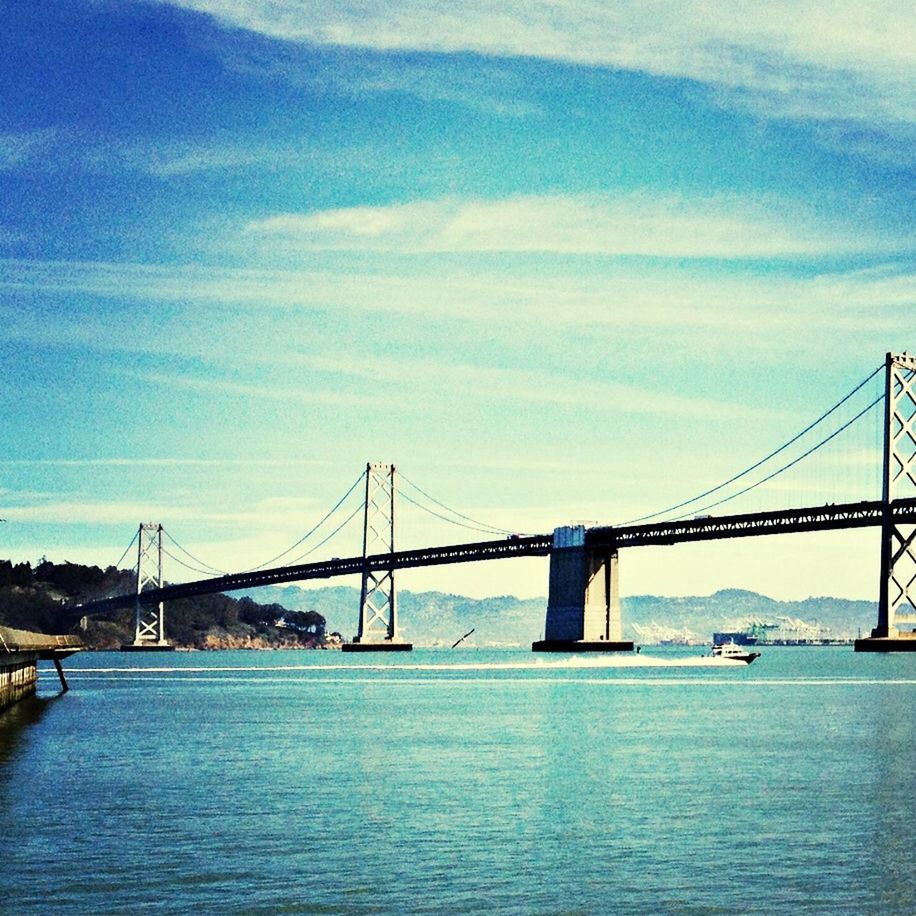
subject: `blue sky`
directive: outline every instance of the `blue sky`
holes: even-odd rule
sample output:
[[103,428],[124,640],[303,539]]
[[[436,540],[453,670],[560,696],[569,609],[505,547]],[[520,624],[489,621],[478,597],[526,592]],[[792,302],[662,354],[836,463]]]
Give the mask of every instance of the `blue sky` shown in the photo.
[[[574,519],[618,522],[673,504],[732,475],[793,435],[879,365],[886,351],[916,348],[914,264],[914,12],[907,3],[771,3],[403,2],[324,3],[215,0],[123,2],[4,3],[0,58],[0,263],[3,428],[0,434],[0,555],[109,564],[117,560],[140,520],[159,520],[195,555],[221,570],[252,566],[279,553],[321,518],[370,460],[393,462],[425,491],[469,516],[510,531],[541,532]],[[875,595],[878,557],[873,535],[855,533],[632,553],[622,567],[624,593],[698,593],[738,585],[789,598],[816,594]],[[729,506],[737,510],[865,497],[877,430],[868,416],[823,467]],[[545,594],[543,560],[406,573],[401,586],[483,594]],[[476,538],[405,504],[399,518],[402,546]],[[358,553],[359,532],[352,524],[311,557]]]

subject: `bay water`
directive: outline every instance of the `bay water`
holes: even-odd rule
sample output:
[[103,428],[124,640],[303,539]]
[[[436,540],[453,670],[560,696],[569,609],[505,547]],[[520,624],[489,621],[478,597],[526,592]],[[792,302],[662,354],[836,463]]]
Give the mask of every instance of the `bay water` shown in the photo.
[[[38,697],[0,714],[0,913],[679,913],[916,913],[916,728],[916,655],[860,655],[845,647],[765,648],[754,664],[716,668],[598,664],[516,650],[428,650],[380,655],[307,652],[84,653],[64,662],[71,690],[60,697],[54,669],[42,670]],[[641,658],[675,661],[703,650],[646,649]]]

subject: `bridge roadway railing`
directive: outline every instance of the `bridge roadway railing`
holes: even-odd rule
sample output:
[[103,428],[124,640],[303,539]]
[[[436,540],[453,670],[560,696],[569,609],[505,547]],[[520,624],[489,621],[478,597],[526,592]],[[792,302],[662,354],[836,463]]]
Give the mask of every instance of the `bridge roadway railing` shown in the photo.
[[4,654],[33,653],[43,660],[47,660],[64,658],[85,648],[83,641],[76,635],[52,635],[0,626],[0,658]]
[[[139,599],[145,604],[211,593],[232,591],[266,585],[359,574],[367,567],[372,571],[421,567],[525,556],[548,556],[552,548],[552,534],[543,534],[490,541],[427,548],[372,555],[365,558],[358,556],[235,574],[171,585],[143,592]],[[876,526],[881,524],[885,507],[881,500],[727,516],[717,516],[643,525],[591,528],[586,531],[586,547],[598,550],[755,536]],[[71,607],[74,620],[85,615],[134,606],[138,596],[130,594],[85,603]],[[892,520],[902,523],[916,523],[916,499],[896,500],[890,507]]]
[[[882,522],[885,507],[882,501],[857,502],[726,516],[712,516],[643,525],[591,528],[586,531],[585,542],[587,547],[617,549],[636,546],[667,545],[678,543],[800,532],[832,530],[879,526]],[[891,519],[904,523],[916,522],[916,499],[900,499],[890,505]]]

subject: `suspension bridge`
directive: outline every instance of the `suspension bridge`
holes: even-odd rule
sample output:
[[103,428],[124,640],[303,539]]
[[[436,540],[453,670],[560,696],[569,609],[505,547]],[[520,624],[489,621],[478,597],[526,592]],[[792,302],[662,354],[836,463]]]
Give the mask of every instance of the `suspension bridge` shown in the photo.
[[[165,602],[190,596],[310,580],[359,575],[362,579],[356,637],[343,648],[352,651],[406,650],[412,647],[400,637],[394,580],[396,570],[532,556],[549,557],[549,586],[544,638],[532,646],[541,651],[632,651],[633,643],[623,639],[618,580],[619,553],[623,548],[869,527],[880,529],[878,614],[872,636],[855,642],[860,651],[916,650],[916,610],[916,356],[888,353],[882,364],[820,416],[774,450],[717,485],[653,513],[613,525],[565,525],[543,534],[523,535],[482,523],[449,507],[408,481],[410,493],[400,488],[395,466],[371,463],[327,515],[286,551],[256,568],[229,574],[199,560],[171,537],[161,524],[140,524],[124,556],[136,545],[135,590],[74,606],[74,618],[129,607],[135,608],[135,639],[129,648],[145,650],[169,647],[165,629]],[[877,417],[880,498],[727,514],[709,513],[790,473],[858,427],[866,416]],[[487,540],[405,550],[395,549],[396,495],[456,524],[490,534]],[[315,552],[359,513],[363,516],[361,553],[306,563],[273,564],[297,549],[320,530],[362,484],[362,501],[346,520],[306,553]],[[169,585],[163,580],[163,555],[178,559],[165,545],[169,541],[194,563],[190,570],[213,573],[203,578]],[[881,387],[878,395],[868,394],[868,384]]]

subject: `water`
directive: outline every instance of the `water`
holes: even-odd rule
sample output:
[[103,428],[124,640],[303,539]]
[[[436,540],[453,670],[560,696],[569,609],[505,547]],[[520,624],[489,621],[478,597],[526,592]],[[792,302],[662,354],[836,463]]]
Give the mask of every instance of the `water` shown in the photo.
[[[916,656],[855,655],[849,648],[768,648],[752,666],[721,669],[577,667],[523,651],[425,651],[385,656],[313,652],[224,652],[159,655],[88,653],[67,661],[71,692],[57,699],[54,669],[42,672],[40,698],[0,716],[0,912],[19,913],[679,913],[913,913],[916,906],[912,853],[916,845],[916,734],[911,726],[916,690]],[[698,653],[648,650],[672,659]]]

